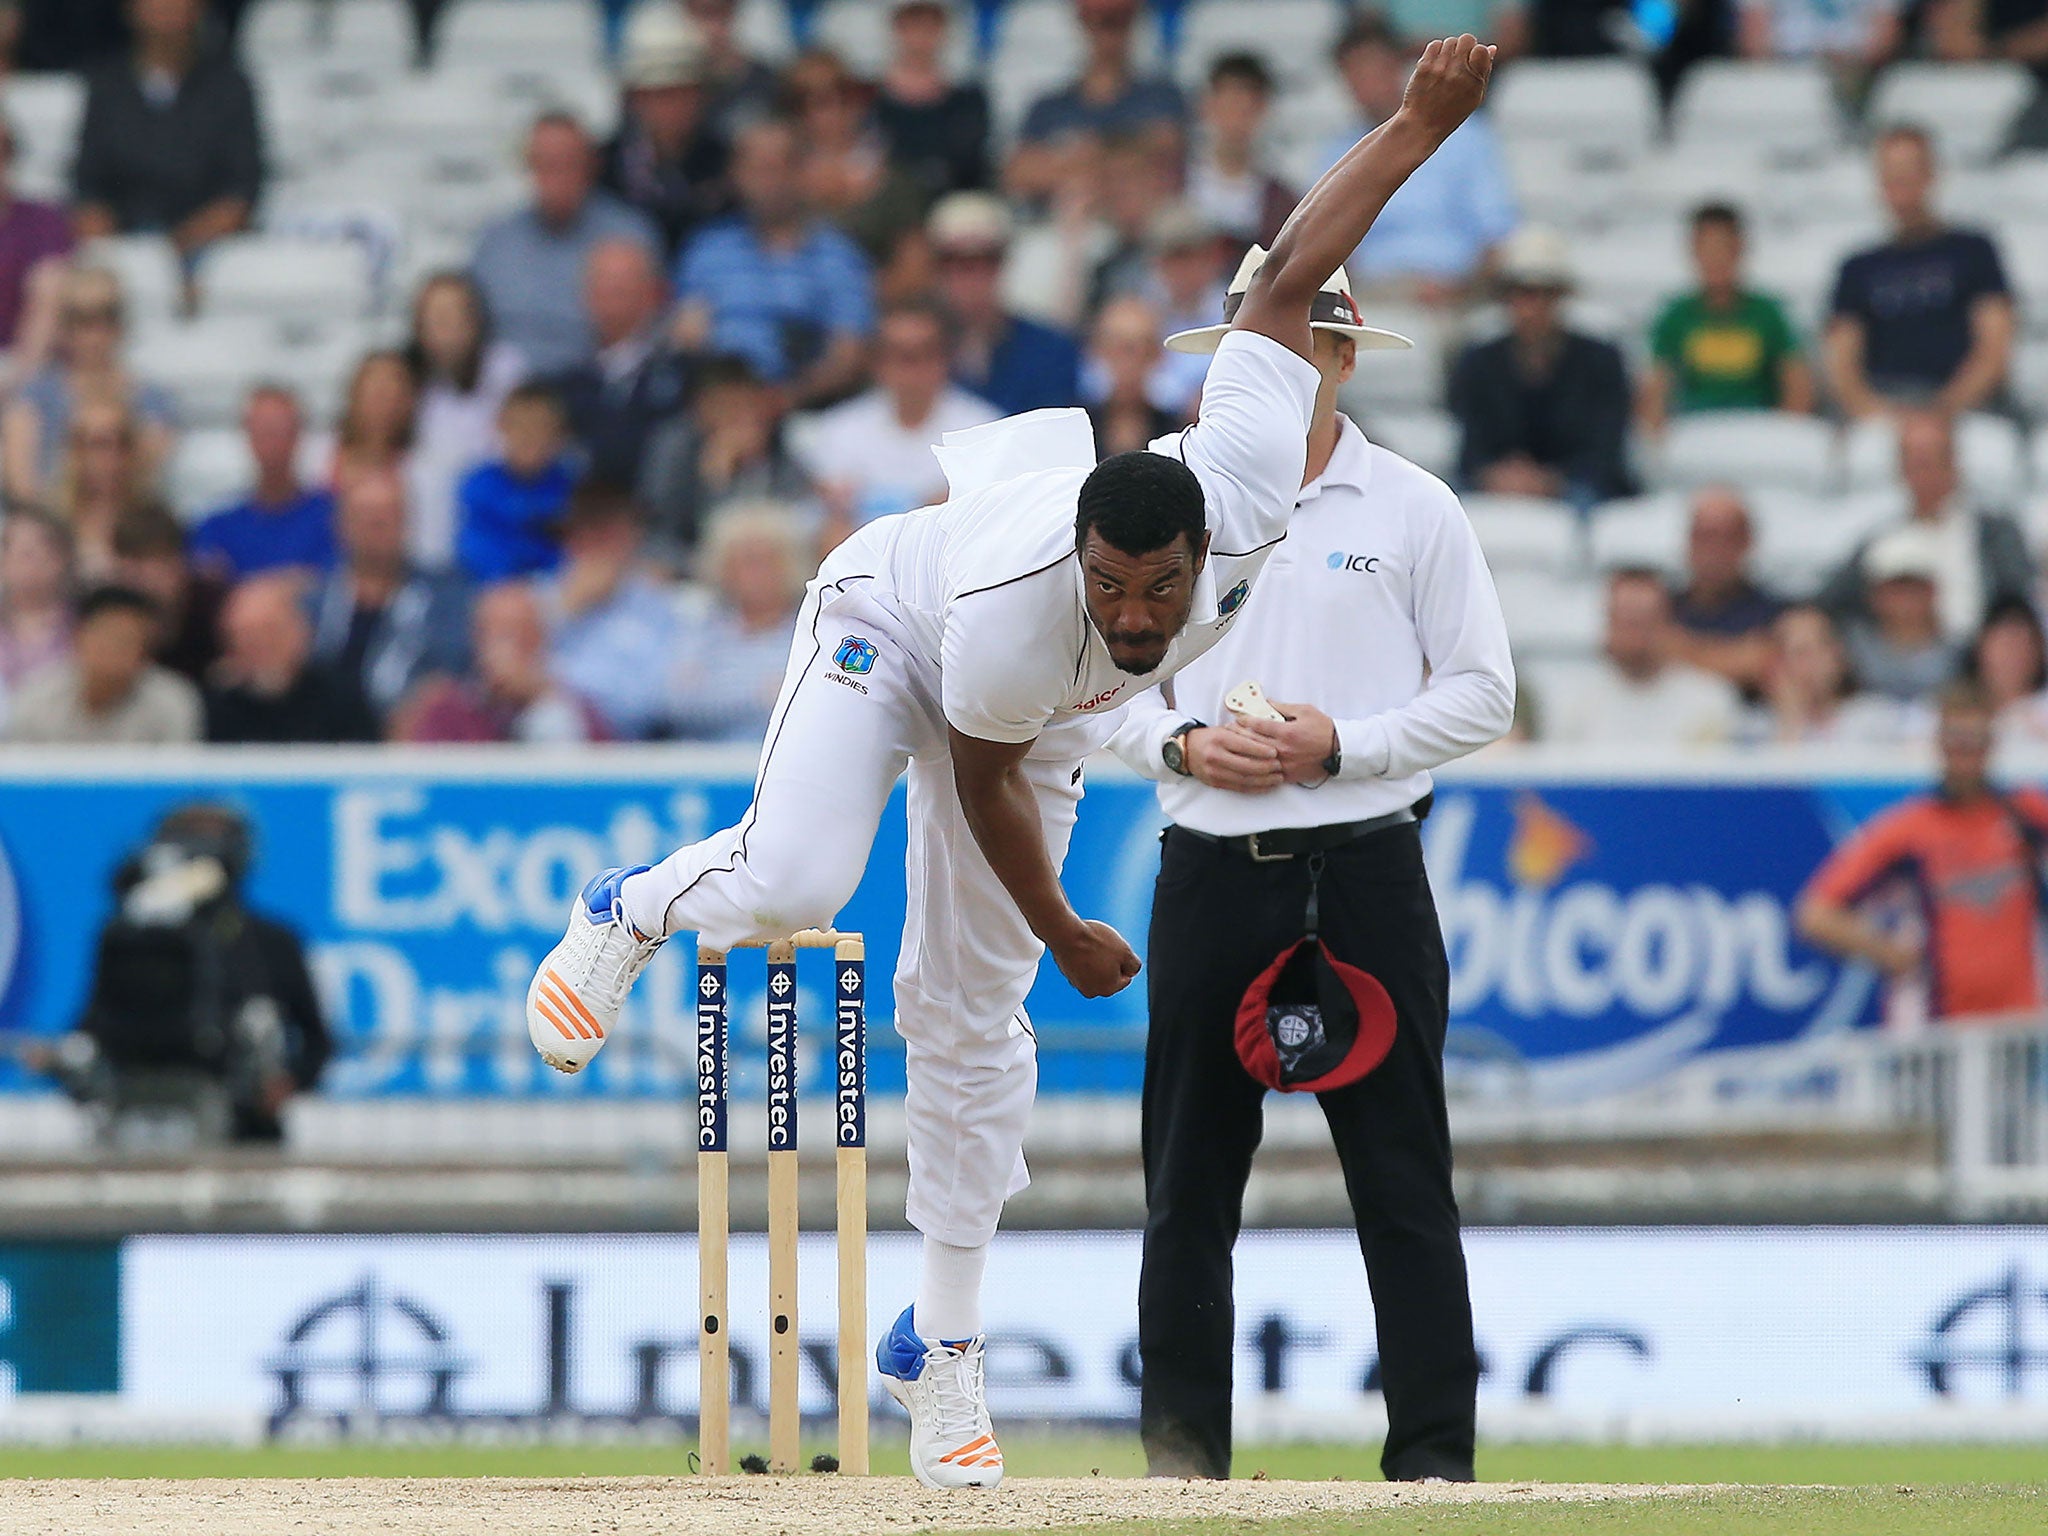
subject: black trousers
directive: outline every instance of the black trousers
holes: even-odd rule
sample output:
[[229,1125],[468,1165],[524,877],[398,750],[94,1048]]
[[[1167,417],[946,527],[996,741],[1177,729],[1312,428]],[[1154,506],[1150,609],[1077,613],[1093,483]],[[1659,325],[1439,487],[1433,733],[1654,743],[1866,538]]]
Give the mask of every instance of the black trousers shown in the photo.
[[[1237,1003],[1258,973],[1303,932],[1309,879],[1306,858],[1260,864],[1241,853],[1169,828],[1155,893],[1148,962],[1150,1023],[1143,1094],[1143,1147],[1148,1211],[1140,1286],[1141,1434],[1154,1475],[1229,1476],[1234,1327],[1232,1260],[1252,1158],[1261,1137],[1264,1093],[1236,1057],[1233,1034]],[[1321,936],[1335,955],[1379,978],[1398,1013],[1395,1041],[1384,1063],[1357,1083],[1318,1096],[1331,1132],[1357,1226],[1375,1313],[1389,1429],[1380,1465],[1389,1479],[1472,1479],[1478,1366],[1454,1194],[1442,1065],[1449,971],[1415,824],[1388,828],[1326,852],[1320,886]]]

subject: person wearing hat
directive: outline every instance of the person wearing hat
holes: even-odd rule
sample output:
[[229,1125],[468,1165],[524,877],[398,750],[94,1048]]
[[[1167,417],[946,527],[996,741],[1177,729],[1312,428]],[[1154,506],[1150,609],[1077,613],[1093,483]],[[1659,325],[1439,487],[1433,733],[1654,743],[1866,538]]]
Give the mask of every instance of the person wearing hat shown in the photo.
[[1007,311],[1002,288],[1004,265],[1014,228],[1008,204],[992,193],[973,191],[949,194],[934,206],[927,223],[927,235],[936,266],[940,298],[955,326],[953,373],[954,381],[1009,416],[1036,409],[1073,406],[1079,402],[1080,355],[1074,341],[1059,330]]
[[930,196],[988,186],[990,113],[986,91],[976,81],[955,81],[948,72],[945,57],[948,33],[957,20],[949,0],[896,0],[891,12],[892,57],[879,83],[874,109],[876,124],[888,145],[889,160],[915,178]]
[[654,220],[661,231],[665,256],[672,259],[695,228],[730,210],[732,198],[727,178],[728,147],[709,122],[709,60],[699,28],[679,6],[647,5],[635,10],[626,27],[620,71],[624,100],[621,124],[602,152],[601,185]]
[[1566,500],[1584,512],[1599,501],[1628,494],[1633,487],[1626,456],[1631,393],[1622,354],[1612,344],[1566,328],[1562,306],[1575,285],[1565,241],[1554,230],[1528,225],[1508,240],[1499,271],[1510,323],[1506,335],[1470,346],[1453,367],[1448,402],[1463,431],[1457,467],[1464,488],[1490,493]]
[[1898,527],[1870,542],[1860,559],[1867,612],[1849,621],[1844,636],[1853,672],[1864,687],[1905,702],[1928,699],[1955,675],[1961,659],[1961,647],[1943,634],[1939,609],[1939,587],[1946,562],[1941,531],[1917,521]]
[[[1156,782],[1168,820],[1149,936],[1149,1018],[1142,1129],[1148,1212],[1140,1283],[1141,1433],[1151,1474],[1226,1478],[1230,1474],[1233,1335],[1230,1258],[1268,1089],[1318,1092],[1351,1196],[1376,1316],[1389,1427],[1381,1464],[1388,1478],[1471,1480],[1477,1364],[1451,1168],[1442,1068],[1448,993],[1447,961],[1423,866],[1418,821],[1436,767],[1501,737],[1511,725],[1516,688],[1504,618],[1481,549],[1455,496],[1436,478],[1369,440],[1335,405],[1363,352],[1410,346],[1404,337],[1364,324],[1341,267],[1313,300],[1314,361],[1321,376],[1303,476],[1287,537],[1232,635],[1161,688],[1136,700],[1112,746],[1132,768]],[[1223,313],[1235,315],[1265,257],[1255,246],[1230,286]],[[1177,351],[1212,352],[1226,328],[1217,324],[1168,338]],[[1236,691],[1257,682],[1281,719],[1256,718]]]

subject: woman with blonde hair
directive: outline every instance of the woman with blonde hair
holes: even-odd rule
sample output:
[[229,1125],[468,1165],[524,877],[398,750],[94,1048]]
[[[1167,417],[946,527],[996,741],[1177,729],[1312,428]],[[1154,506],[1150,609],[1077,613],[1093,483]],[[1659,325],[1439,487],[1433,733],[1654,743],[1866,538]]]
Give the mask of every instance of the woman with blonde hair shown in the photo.
[[122,362],[125,316],[122,288],[114,273],[90,266],[71,269],[63,278],[55,355],[24,383],[0,416],[0,480],[11,498],[33,501],[48,497],[71,434],[74,414],[87,396],[119,401],[132,416],[140,452],[151,470],[168,460],[175,426],[175,404],[165,389],[134,379]]
[[78,399],[70,415],[69,434],[51,486],[49,509],[69,526],[75,547],[76,570],[86,584],[110,578],[114,567],[114,530],[128,510],[156,499],[155,468],[147,454],[143,431],[127,403],[117,396],[93,395]]
[[336,488],[342,490],[353,476],[365,472],[407,472],[416,437],[419,389],[404,353],[384,348],[366,353],[357,363],[347,386],[341,420],[337,429],[333,477]]

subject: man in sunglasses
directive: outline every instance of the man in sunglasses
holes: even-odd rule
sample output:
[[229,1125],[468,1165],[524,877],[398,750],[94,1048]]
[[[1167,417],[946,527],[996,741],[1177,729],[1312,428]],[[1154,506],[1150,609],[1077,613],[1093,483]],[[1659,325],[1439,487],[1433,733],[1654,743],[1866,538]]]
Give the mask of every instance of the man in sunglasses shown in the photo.
[[2045,848],[2048,844],[2048,797],[2034,789],[2003,792],[1987,776],[1994,735],[1992,703],[1978,684],[1962,681],[1942,693],[1938,740],[1943,775],[1934,792],[1908,800],[1871,821],[1838,847],[1811,880],[1797,908],[1797,927],[1807,941],[1841,958],[1871,963],[1891,980],[1888,1023],[1953,1022],[2040,1010],[2046,997],[2040,948]]

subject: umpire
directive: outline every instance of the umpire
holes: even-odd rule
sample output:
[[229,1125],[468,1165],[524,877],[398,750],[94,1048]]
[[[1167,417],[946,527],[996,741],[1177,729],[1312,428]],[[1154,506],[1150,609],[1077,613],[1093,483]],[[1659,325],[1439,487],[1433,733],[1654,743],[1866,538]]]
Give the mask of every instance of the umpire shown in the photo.
[[[1477,1361],[1455,1199],[1442,1069],[1449,973],[1416,825],[1436,766],[1501,737],[1512,720],[1514,681],[1504,620],[1482,553],[1456,497],[1441,481],[1367,439],[1334,405],[1360,350],[1408,343],[1363,326],[1341,269],[1321,294],[1314,320],[1322,385],[1295,519],[1231,633],[1173,680],[1173,696],[1143,695],[1113,745],[1125,762],[1156,782],[1168,819],[1149,937],[1149,1033],[1143,1094],[1143,1152],[1148,1210],[1139,1298],[1143,1441],[1152,1475],[1229,1476],[1234,1332],[1231,1254],[1261,1123],[1273,1052],[1240,1055],[1240,1003],[1282,954],[1313,931],[1336,971],[1363,971],[1393,1040],[1375,1070],[1318,1094],[1343,1171],[1372,1295],[1389,1429],[1381,1464],[1387,1478],[1472,1480]],[[1237,719],[1223,699],[1247,680],[1261,685],[1285,721]],[[1220,326],[1170,337],[1175,350],[1212,351]],[[1255,249],[1233,284],[1225,315],[1264,255]]]

